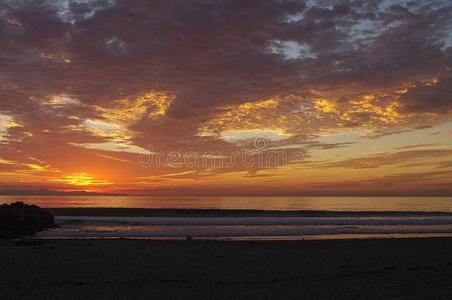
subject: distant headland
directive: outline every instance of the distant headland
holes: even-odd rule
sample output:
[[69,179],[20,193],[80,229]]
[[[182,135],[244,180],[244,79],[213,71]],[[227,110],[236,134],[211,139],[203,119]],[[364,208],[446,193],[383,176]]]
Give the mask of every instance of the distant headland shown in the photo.
[[127,196],[127,194],[111,193],[94,192],[82,191],[84,190],[78,191],[58,191],[46,189],[34,189],[30,190],[12,189],[0,189],[0,195],[21,196]]

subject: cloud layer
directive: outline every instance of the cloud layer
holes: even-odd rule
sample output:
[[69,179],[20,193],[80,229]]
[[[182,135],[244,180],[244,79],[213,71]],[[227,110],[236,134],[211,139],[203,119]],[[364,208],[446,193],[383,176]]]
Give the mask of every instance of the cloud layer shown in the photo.
[[[316,139],[326,135],[358,130],[361,136],[373,138],[440,125],[449,120],[452,110],[452,6],[449,1],[347,1],[339,4],[335,1],[218,1],[72,0],[4,0],[0,4],[0,158],[13,163],[0,163],[4,184],[33,183],[42,180],[55,183],[75,174],[100,177],[99,182],[126,183],[125,177],[138,178],[163,175],[174,172],[166,167],[145,170],[124,162],[136,161],[136,153],[143,153],[152,145],[163,151],[222,151],[227,154],[245,146],[252,132],[270,137],[273,146],[290,154],[295,145],[314,156],[316,149],[329,149],[354,146],[346,141],[323,144]],[[113,178],[107,174],[120,165],[124,173]],[[234,171],[256,173],[237,165]],[[44,169],[26,167],[28,163],[38,165]],[[349,158],[351,163],[362,162],[357,158]]]

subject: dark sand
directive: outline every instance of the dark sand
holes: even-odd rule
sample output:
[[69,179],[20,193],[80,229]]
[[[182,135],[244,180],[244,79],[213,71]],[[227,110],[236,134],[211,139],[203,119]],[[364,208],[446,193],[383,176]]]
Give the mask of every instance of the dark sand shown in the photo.
[[452,299],[452,239],[442,238],[420,239],[351,240],[253,242],[181,241],[113,240],[75,240],[45,241],[38,245],[14,246],[13,241],[0,241],[0,299],[216,299],[220,298],[235,299],[446,299]]

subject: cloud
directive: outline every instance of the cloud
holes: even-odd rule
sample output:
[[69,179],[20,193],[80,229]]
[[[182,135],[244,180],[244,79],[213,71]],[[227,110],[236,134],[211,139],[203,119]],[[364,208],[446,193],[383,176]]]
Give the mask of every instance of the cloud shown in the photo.
[[414,145],[409,145],[398,147],[397,146],[396,150],[409,150],[414,149],[425,148],[441,146],[440,144],[418,144]]
[[447,76],[431,83],[418,85],[408,89],[407,92],[402,95],[401,99],[405,106],[405,109],[409,111],[426,111],[440,113],[448,113],[452,109],[451,105],[452,101],[452,76]]
[[[441,158],[447,158],[452,159],[452,150],[448,149],[415,149],[413,150],[409,150],[385,153],[380,153],[362,157],[348,159],[339,161],[313,164],[312,167],[319,168],[334,168],[357,169],[369,169],[392,165],[399,165],[403,166],[403,164],[415,162],[414,166],[418,166],[422,160],[426,159]],[[431,161],[429,163],[433,166],[436,164]]]
[[[266,134],[287,148],[303,145],[311,151],[354,145],[339,143],[316,145],[314,139],[322,135],[352,129],[362,129],[366,136],[379,136],[440,124],[450,119],[451,108],[450,71],[452,52],[450,41],[452,6],[448,1],[355,1],[339,4],[334,1],[238,1],[57,0],[17,1],[8,0],[0,2],[0,97],[1,101],[0,128],[0,156],[25,164],[28,156],[38,157],[58,169],[68,165],[61,159],[49,155],[58,151],[66,156],[83,154],[92,164],[96,157],[103,161],[115,161],[95,155],[101,153],[127,160],[130,153],[141,153],[152,145],[163,151],[237,151],[239,146],[231,136],[249,132]],[[360,168],[377,165],[376,161],[348,162]],[[382,162],[396,160],[389,155]],[[139,174],[143,170],[129,170]]]
[[[450,13],[449,6],[417,5],[410,7],[410,14],[401,6],[394,5],[382,11],[378,6],[360,4],[322,5],[316,2],[308,8],[303,2],[279,1],[250,2],[232,1],[194,2],[190,3],[135,1],[133,6],[127,1],[44,1],[33,3],[24,2],[20,5],[4,5],[4,18],[22,25],[18,26],[4,21],[5,32],[11,36],[3,49],[4,54],[24,62],[12,69],[7,68],[5,78],[10,88],[16,86],[19,91],[38,98],[47,96],[52,92],[69,93],[84,104],[108,108],[116,100],[136,98],[150,90],[174,93],[175,99],[168,109],[168,114],[176,119],[208,113],[223,105],[230,105],[290,94],[304,94],[309,90],[321,88],[337,92],[338,86],[355,85],[346,92],[349,97],[372,85],[384,90],[415,80],[419,77],[444,72],[445,63],[449,60],[447,52],[442,51],[441,37],[436,44],[431,44],[431,30],[446,30]],[[283,45],[304,45],[314,54],[310,56],[296,55],[290,60],[285,59],[286,52],[267,51],[276,41]],[[367,44],[356,41],[357,34],[369,39],[367,32],[379,28]],[[286,22],[287,17],[303,13],[303,17],[294,22]],[[48,58],[64,56],[70,61],[60,62]],[[412,66],[414,59],[417,63],[414,72]],[[427,61],[436,52],[436,59]],[[23,59],[29,56],[27,64]]]

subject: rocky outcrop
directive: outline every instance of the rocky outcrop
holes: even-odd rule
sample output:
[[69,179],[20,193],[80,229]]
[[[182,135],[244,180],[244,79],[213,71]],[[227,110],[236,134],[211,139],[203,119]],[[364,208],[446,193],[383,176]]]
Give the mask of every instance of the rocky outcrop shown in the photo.
[[35,205],[27,205],[22,202],[17,202],[9,205],[7,204],[0,205],[0,238],[11,238],[34,234],[39,231],[56,226],[54,225],[54,216],[50,213],[42,209]]

